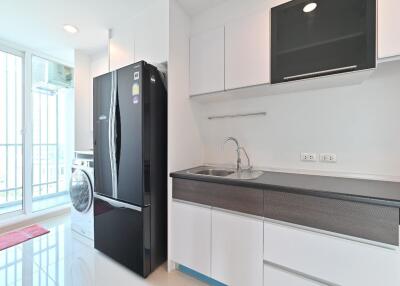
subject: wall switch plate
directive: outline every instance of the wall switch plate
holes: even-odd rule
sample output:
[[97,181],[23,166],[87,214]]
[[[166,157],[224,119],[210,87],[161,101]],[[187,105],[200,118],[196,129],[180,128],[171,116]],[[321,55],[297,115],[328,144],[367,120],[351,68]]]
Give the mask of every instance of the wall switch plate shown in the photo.
[[336,154],[330,153],[321,153],[320,156],[320,162],[335,163],[337,162],[337,158]]
[[305,152],[301,153],[301,161],[304,161],[313,162],[317,161],[317,154],[315,153],[303,153]]

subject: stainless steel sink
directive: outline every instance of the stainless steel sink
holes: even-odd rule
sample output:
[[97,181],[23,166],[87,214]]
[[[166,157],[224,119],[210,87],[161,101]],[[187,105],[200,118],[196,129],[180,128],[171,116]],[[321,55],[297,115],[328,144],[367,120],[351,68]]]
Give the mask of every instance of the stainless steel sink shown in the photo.
[[[186,171],[193,175],[205,176],[214,177],[222,177],[227,179],[246,180],[251,180],[256,179],[262,175],[264,171],[253,170],[249,157],[246,151],[243,146],[240,146],[238,140],[233,137],[228,137],[225,141],[225,143],[232,141],[236,144],[236,150],[237,154],[236,167],[235,169],[223,168],[220,167],[202,166],[188,170]],[[242,167],[241,153],[244,153],[247,159],[247,164],[246,169]]]
[[202,170],[195,172],[195,174],[204,175],[212,176],[225,177],[234,173],[234,171],[221,169],[206,169]]
[[208,176],[221,177],[229,179],[233,179],[248,180],[256,179],[264,173],[262,171],[252,170],[245,170],[238,172],[235,170],[230,169],[218,168],[204,166],[189,170],[187,172],[194,175]]

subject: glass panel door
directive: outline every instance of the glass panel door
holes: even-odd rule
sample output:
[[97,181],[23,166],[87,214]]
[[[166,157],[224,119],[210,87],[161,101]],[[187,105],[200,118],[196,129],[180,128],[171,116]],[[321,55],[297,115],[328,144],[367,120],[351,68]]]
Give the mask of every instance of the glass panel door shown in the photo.
[[6,52],[0,51],[0,214],[23,210],[23,186],[22,182],[23,172],[23,142],[22,138],[23,120],[23,94],[22,90],[23,84],[23,57]]
[[293,0],[273,8],[271,12],[271,81],[275,83],[356,70],[375,68],[376,54],[375,48],[376,44],[375,34],[376,24],[376,0],[312,0]]
[[61,77],[56,80],[51,78],[56,75],[51,75],[54,66],[61,66],[61,72],[63,66],[38,57],[33,57],[32,62],[32,68],[33,126],[33,177],[32,194],[33,200],[32,207],[33,211],[37,211],[68,203],[70,202],[69,193],[69,181],[71,174],[71,167],[73,152],[73,88],[69,84],[67,79]]

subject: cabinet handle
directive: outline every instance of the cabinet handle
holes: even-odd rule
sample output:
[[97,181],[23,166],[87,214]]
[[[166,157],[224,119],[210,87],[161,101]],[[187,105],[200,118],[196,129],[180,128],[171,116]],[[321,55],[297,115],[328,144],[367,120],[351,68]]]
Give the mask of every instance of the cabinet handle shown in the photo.
[[353,65],[351,66],[343,67],[339,68],[331,69],[320,71],[308,73],[296,75],[284,77],[283,79],[285,80],[289,80],[302,78],[311,76],[320,75],[321,75],[333,72],[342,71],[353,70],[357,68],[357,65]]
[[117,74],[114,70],[112,73],[112,82],[111,95],[109,113],[109,125],[108,127],[109,151],[112,186],[112,195],[114,198],[118,198],[117,172],[116,161],[115,135],[115,125],[116,107],[117,85]]
[[125,208],[140,212],[142,212],[142,208],[137,206],[126,203],[109,198],[99,194],[95,193],[93,197],[108,203],[114,207],[119,208]]

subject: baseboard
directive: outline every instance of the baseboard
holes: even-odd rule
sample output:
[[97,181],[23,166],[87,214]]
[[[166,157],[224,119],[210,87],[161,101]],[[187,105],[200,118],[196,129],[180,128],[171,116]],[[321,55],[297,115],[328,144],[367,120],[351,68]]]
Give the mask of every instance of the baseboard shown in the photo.
[[183,273],[207,284],[207,285],[214,286],[227,286],[227,285],[222,283],[196,271],[183,265],[179,265],[178,263],[177,270]]

